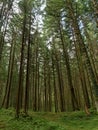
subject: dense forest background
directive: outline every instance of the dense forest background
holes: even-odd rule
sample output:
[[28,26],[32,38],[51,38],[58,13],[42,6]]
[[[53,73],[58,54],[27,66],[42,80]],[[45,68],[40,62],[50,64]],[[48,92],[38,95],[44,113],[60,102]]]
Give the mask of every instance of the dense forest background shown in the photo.
[[85,110],[86,113],[89,114],[89,108],[95,108],[98,112],[98,1],[96,0],[0,0],[0,108],[15,108],[16,112],[16,116],[19,117],[20,112],[21,108],[27,116],[28,110],[32,110],[36,112],[40,111],[51,112],[62,112],[80,110]]

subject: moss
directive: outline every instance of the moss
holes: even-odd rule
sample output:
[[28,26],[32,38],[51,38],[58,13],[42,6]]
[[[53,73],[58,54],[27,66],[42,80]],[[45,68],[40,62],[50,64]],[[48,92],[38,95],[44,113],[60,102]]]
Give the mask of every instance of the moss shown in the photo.
[[19,119],[16,119],[15,116],[14,110],[12,109],[4,110],[6,109],[1,109],[0,112],[0,130],[91,130],[98,130],[98,115],[92,112],[93,113],[89,116],[85,115],[86,114],[82,111],[63,113],[43,113],[39,113],[29,112],[29,116],[25,117],[21,114]]

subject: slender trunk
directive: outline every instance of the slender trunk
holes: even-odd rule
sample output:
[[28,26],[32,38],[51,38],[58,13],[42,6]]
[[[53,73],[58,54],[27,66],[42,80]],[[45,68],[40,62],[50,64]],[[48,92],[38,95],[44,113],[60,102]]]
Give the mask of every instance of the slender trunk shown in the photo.
[[52,94],[51,81],[50,72],[51,74],[50,70],[50,66],[48,69],[48,80],[49,92],[49,112],[53,111],[52,110]]
[[31,39],[30,41],[31,36],[30,38],[31,26],[31,15],[30,13],[30,17],[29,20],[30,18],[29,23],[29,30],[28,43],[27,56],[27,66],[26,71],[27,69],[26,76],[26,82],[25,93],[25,97],[24,110],[24,111],[27,116],[27,113],[29,105],[28,102],[29,104],[29,87],[30,89],[29,85],[31,84],[29,84],[30,70],[30,45]]
[[[78,42],[79,41],[79,43],[78,43],[80,48],[80,51],[82,55],[81,59],[82,57],[84,64],[88,65],[87,66],[87,67],[89,74],[90,78],[91,78],[93,90],[95,96],[95,100],[96,104],[95,102],[96,105],[98,104],[98,83],[97,83],[95,75],[92,67],[91,64],[88,53],[87,52],[84,41],[83,40],[79,27],[76,15],[74,14],[74,10],[71,0],[69,0],[71,1],[67,0],[68,8],[67,6],[69,17],[71,18],[72,22],[72,26],[74,30],[75,36]],[[98,112],[98,107],[97,105],[96,108]]]
[[22,94],[21,96],[22,90],[22,86],[23,88],[22,84],[23,80],[22,82],[23,77],[23,73],[24,69],[23,71],[24,66],[23,68],[24,64],[24,54],[25,40],[25,33],[26,29],[25,31],[26,27],[25,28],[26,24],[26,11],[24,14],[23,26],[22,37],[22,41],[21,54],[20,66],[19,77],[19,82],[18,91],[17,98],[16,111],[16,117],[19,117],[20,109],[20,107],[21,103],[20,105],[21,98]]
[[10,53],[9,65],[8,69],[8,73],[6,86],[4,98],[2,103],[2,107],[5,106],[3,107],[8,108],[9,105],[10,93],[12,81],[13,72],[14,58],[14,54],[15,50],[13,38],[12,41]]
[[78,67],[79,71],[80,79],[82,87],[83,94],[84,100],[84,109],[86,109],[86,112],[89,107],[90,109],[90,102],[87,88],[86,80],[85,73],[84,68],[85,70],[84,66],[83,61],[81,57],[81,54],[79,49],[81,49],[77,46],[78,45],[76,40],[75,42],[75,40],[74,35],[73,33],[74,42],[76,55]]
[[65,48],[64,40],[62,32],[61,25],[59,24],[60,35],[62,44],[63,50],[65,61],[67,72],[68,82],[70,89],[71,95],[71,99],[73,110],[78,110],[79,108],[77,99],[75,93],[72,81],[71,69],[70,68],[69,58],[66,47]]
[[64,112],[65,110],[65,100],[63,96],[64,96],[64,92],[63,88],[62,84],[63,86],[62,82],[60,68],[59,61],[57,52],[55,50],[55,55],[56,63],[56,67],[58,78],[59,88],[60,94],[60,98],[61,106],[60,104],[61,110],[61,112]]
[[[55,112],[57,112],[58,111],[58,95],[57,95],[56,81],[55,80],[54,60],[53,60],[53,56],[52,56],[53,84],[54,84],[54,104],[55,104]],[[53,54],[52,54],[53,55]]]
[[45,96],[44,94],[45,98],[45,111],[48,111],[48,91],[47,88],[48,90],[47,86],[47,82],[46,71],[47,73],[46,66],[45,62],[46,62],[44,59],[44,90],[45,94],[44,92]]

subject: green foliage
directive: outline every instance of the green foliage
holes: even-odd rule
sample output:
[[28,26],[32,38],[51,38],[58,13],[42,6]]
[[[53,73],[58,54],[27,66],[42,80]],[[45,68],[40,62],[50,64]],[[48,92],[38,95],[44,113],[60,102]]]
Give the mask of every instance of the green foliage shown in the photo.
[[66,113],[35,113],[31,113],[30,111],[30,116],[28,116],[24,117],[23,114],[21,114],[19,119],[16,119],[14,116],[14,110],[12,109],[4,110],[6,109],[1,109],[0,112],[0,129],[3,130],[83,130],[97,130],[98,128],[98,116],[97,114],[93,114],[89,116],[85,115],[85,113],[81,111],[80,112]]
[[[26,13],[28,12],[31,11],[33,5],[33,0],[29,0],[27,1],[27,0],[22,0],[19,2],[19,7],[20,7],[21,11],[25,12]],[[25,12],[26,11],[26,12]]]

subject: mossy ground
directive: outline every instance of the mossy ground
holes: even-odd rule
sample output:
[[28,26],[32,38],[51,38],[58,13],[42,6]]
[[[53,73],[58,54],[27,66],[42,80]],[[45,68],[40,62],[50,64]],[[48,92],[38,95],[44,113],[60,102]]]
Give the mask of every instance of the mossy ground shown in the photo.
[[21,114],[19,119],[16,119],[15,116],[14,110],[10,109],[6,110],[4,109],[0,109],[0,130],[98,130],[98,114],[92,113],[92,114],[88,116],[83,112],[82,111],[78,112],[59,113],[55,113],[35,112],[37,113],[31,112],[28,114],[31,116],[24,117],[23,114]]

